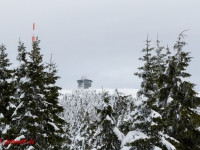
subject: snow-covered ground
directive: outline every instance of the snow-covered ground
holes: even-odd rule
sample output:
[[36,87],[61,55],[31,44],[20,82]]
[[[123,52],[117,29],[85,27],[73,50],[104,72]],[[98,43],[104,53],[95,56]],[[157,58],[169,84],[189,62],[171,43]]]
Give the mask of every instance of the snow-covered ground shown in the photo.
[[[123,88],[125,89],[117,89],[119,93],[120,92],[123,93],[125,95],[130,95],[135,98],[137,94],[138,89],[129,89]],[[68,90],[64,89],[59,92],[62,94],[69,94],[73,92],[74,91],[78,90],[79,89],[73,90]],[[111,94],[113,94],[115,91],[115,89],[104,88],[103,91],[107,91]],[[93,90],[97,92],[97,93],[101,93],[102,91],[102,89],[83,89],[86,90]],[[83,90],[82,88],[81,90]]]
[[[123,89],[117,89],[119,93],[120,92],[126,95],[130,95],[134,98],[136,98],[138,89],[134,89],[122,88]],[[73,92],[74,91],[79,90],[81,89],[71,90],[67,89],[63,89],[59,91],[61,94],[69,94]],[[107,91],[111,94],[113,94],[115,90],[116,89],[104,88],[103,90],[106,91]],[[85,90],[94,90],[98,93],[101,93],[102,92],[102,89],[84,89]],[[197,93],[199,93],[198,96],[199,98],[200,96],[200,92]]]

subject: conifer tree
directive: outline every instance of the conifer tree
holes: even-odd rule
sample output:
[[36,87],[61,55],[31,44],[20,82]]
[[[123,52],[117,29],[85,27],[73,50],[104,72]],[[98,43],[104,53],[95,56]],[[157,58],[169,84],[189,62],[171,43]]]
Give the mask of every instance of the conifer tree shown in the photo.
[[10,134],[12,134],[7,131],[11,128],[10,124],[11,120],[11,116],[16,106],[15,105],[15,99],[13,96],[15,91],[13,79],[14,70],[12,70],[9,68],[11,64],[9,61],[9,59],[7,57],[6,48],[4,44],[0,45],[0,139],[4,140],[12,138],[10,136]]
[[[68,149],[69,147],[70,141],[68,133],[64,133],[64,127],[67,126],[67,122],[65,122],[64,118],[61,117],[61,114],[64,110],[63,106],[60,105],[58,101],[59,91],[61,88],[55,85],[57,80],[60,78],[60,77],[56,75],[57,71],[56,67],[57,67],[55,63],[53,62],[52,61],[52,55],[50,61],[50,62],[46,67],[47,71],[45,76],[44,85],[44,89],[42,90],[45,97],[45,100],[43,101],[45,108],[44,106],[43,120],[45,121],[44,126],[45,124],[44,132],[45,134],[48,133],[46,138],[44,135],[43,139],[47,138],[46,139],[46,141],[56,149],[62,148],[63,141],[64,143],[65,141],[65,148]],[[39,42],[39,40],[37,44],[36,46],[38,46]],[[67,131],[67,130],[65,127],[65,131]],[[55,127],[56,125],[57,129]],[[54,128],[54,129],[52,128],[53,126]]]
[[178,149],[185,150],[190,150],[188,149],[196,150],[200,149],[200,132],[198,129],[200,125],[200,115],[195,111],[198,106],[199,108],[200,100],[197,96],[197,92],[195,92],[193,88],[194,88],[195,84],[189,82],[184,80],[184,78],[192,76],[189,73],[185,72],[186,68],[191,60],[191,57],[189,56],[189,52],[183,52],[183,48],[187,43],[182,39],[185,37],[184,32],[181,32],[175,45],[174,46],[175,51],[176,49],[176,54],[172,57],[167,69],[165,81],[162,84],[167,86],[162,90],[166,92],[163,97],[168,103],[167,107],[165,110],[165,116],[167,119],[167,124],[168,126],[166,130],[168,134],[176,139],[181,143]]
[[161,87],[158,87],[159,83],[158,82],[162,75],[163,74],[165,73],[167,65],[167,60],[168,60],[167,56],[169,56],[170,52],[168,46],[166,49],[166,54],[163,54],[162,52],[164,48],[164,46],[160,46],[160,41],[157,36],[156,45],[156,50],[155,48],[156,55],[152,57],[153,62],[152,71],[153,71],[152,73],[154,77],[155,82],[154,80],[155,84],[156,82],[155,87],[155,91],[153,92],[158,92],[158,89]]
[[140,102],[137,103],[137,107],[132,119],[133,127],[132,131],[128,133],[127,137],[128,136],[132,135],[134,137],[128,142],[127,142],[125,146],[128,146],[136,150],[143,150],[164,149],[168,150],[172,149],[174,150],[176,148],[168,141],[171,139],[168,135],[164,134],[162,124],[162,117],[160,113],[159,115],[159,105],[158,107],[159,100],[157,96],[158,87],[156,81],[158,78],[159,74],[156,74],[163,71],[163,66],[160,65],[160,61],[162,61],[160,54],[162,47],[161,49],[158,44],[157,46],[157,56],[152,57],[150,51],[154,50],[154,48],[150,48],[150,42],[147,37],[146,44],[146,48],[142,51],[146,53],[142,58],[139,59],[145,62],[144,66],[138,69],[143,71],[144,72],[136,73],[134,74],[142,78],[143,80],[141,84],[141,88],[138,93],[138,96],[141,97]]
[[[26,82],[27,81],[23,80],[26,75],[26,65],[27,61],[26,57],[27,51],[26,53],[26,48],[22,42],[20,41],[19,40],[18,53],[17,60],[19,61],[20,65],[19,67],[15,69],[14,76],[14,81],[13,79],[14,85],[14,90],[15,88],[13,95],[16,100],[15,103],[15,107],[14,111],[11,116],[10,126],[11,126],[8,131],[9,135],[9,137],[5,140],[12,140],[16,138],[19,132],[20,128],[19,122],[14,116],[16,112],[21,105],[19,99],[20,96],[23,95],[23,91],[21,91],[21,87],[24,82]],[[12,150],[20,149],[21,148],[15,145],[9,144],[11,145],[4,143],[3,149],[7,149]],[[23,137],[20,139],[24,139],[24,137]],[[20,118],[19,116],[18,120]],[[17,140],[19,140],[18,137]]]
[[138,92],[138,97],[142,95],[148,98],[150,98],[152,94],[153,90],[154,92],[155,86],[153,85],[155,85],[153,77],[152,78],[153,73],[152,71],[153,63],[152,59],[153,59],[150,52],[153,50],[154,50],[154,48],[150,48],[150,42],[152,42],[148,40],[148,36],[146,42],[146,48],[145,48],[141,51],[147,53],[142,57],[144,58],[139,58],[139,60],[145,61],[145,62],[144,66],[138,68],[139,70],[143,70],[143,72],[141,73],[136,72],[135,75],[138,76],[138,77],[143,79],[142,83],[141,84],[141,88]]
[[169,91],[170,87],[166,84],[165,84],[169,78],[167,71],[169,69],[167,69],[172,59],[171,53],[169,48],[167,45],[165,57],[163,61],[164,61],[165,65],[164,66],[165,70],[163,72],[159,73],[159,75],[157,79],[158,91],[157,96],[159,99],[159,106],[160,106],[162,110],[161,113],[164,118],[166,118],[165,115],[166,113],[164,108],[167,107],[167,99],[169,98],[167,98],[169,94]]
[[[131,129],[132,123],[130,119],[131,112],[134,110],[134,103],[133,98],[129,95],[125,95],[121,93],[116,89],[115,92],[111,98],[112,102],[110,103],[113,105],[114,117],[116,121],[116,127],[118,127],[121,132],[126,135]],[[123,136],[124,138],[124,135]]]
[[117,127],[115,126],[115,122],[113,109],[109,102],[110,102],[110,97],[106,91],[103,95],[102,99],[104,102],[103,106],[99,110],[97,107],[97,112],[99,116],[99,118],[96,122],[96,125],[97,127],[93,137],[92,136],[91,143],[94,149],[95,147],[96,149],[97,150],[103,150],[107,149],[114,150],[119,150],[122,138],[121,140],[121,133]]
[[[42,61],[42,57],[39,46],[40,41],[37,39],[32,43],[33,49],[30,53],[26,52],[25,48],[21,42],[18,48],[19,53],[18,56],[18,60],[22,63],[17,71],[16,76],[18,90],[18,95],[16,94],[19,104],[16,108],[12,116],[12,121],[15,123],[14,128],[17,132],[15,136],[17,140],[25,139],[26,143],[19,145],[13,144],[9,144],[6,148],[19,149],[26,149],[30,148],[39,149],[61,149],[64,138],[62,137],[63,131],[62,126],[63,128],[64,121],[59,115],[63,110],[62,106],[58,105],[58,93],[59,87],[55,86],[55,83],[58,78],[59,77],[55,76],[56,70],[54,69],[49,72],[45,71],[45,67]],[[28,54],[29,59],[25,58]],[[27,143],[31,141],[34,143]]]
[[123,119],[128,107],[129,102],[127,98],[129,96],[123,96],[121,93],[120,94],[116,88],[115,92],[115,96],[110,98],[112,99],[111,100],[114,102],[111,102],[113,106],[113,110],[115,115],[113,116],[115,119],[117,124],[120,124],[121,120]]

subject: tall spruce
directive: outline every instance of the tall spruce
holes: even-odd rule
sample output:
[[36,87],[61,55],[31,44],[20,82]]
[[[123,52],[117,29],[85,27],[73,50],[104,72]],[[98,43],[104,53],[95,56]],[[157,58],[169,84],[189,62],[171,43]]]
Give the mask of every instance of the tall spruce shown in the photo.
[[15,105],[15,99],[13,96],[15,91],[13,79],[14,70],[11,70],[10,67],[11,64],[8,58],[7,57],[6,48],[4,44],[0,45],[0,139],[4,140],[12,138],[10,137],[11,133],[15,131],[10,132],[8,131],[11,127],[11,123],[10,125],[11,120],[11,116],[16,106]]
[[167,62],[167,58],[166,58],[170,53],[169,48],[166,49],[166,53],[165,54],[163,53],[162,52],[164,48],[164,46],[160,46],[160,40],[158,38],[157,36],[156,44],[156,48],[155,50],[156,54],[157,55],[153,56],[153,62],[154,62],[152,70],[153,70],[154,75],[156,83],[156,90],[155,88],[156,92],[159,87],[157,86],[158,78],[160,78],[161,75],[165,72],[167,65],[166,60]]
[[150,47],[150,42],[147,37],[146,44],[146,48],[141,51],[146,53],[143,57],[143,58],[138,59],[144,61],[144,66],[137,69],[141,70],[143,71],[139,73],[135,73],[135,75],[139,76],[143,80],[141,84],[141,88],[138,93],[139,98],[140,96],[139,102],[136,103],[136,111],[134,111],[133,116],[132,123],[133,123],[132,127],[133,129],[126,135],[129,136],[133,136],[133,138],[129,141],[124,144],[123,145],[135,150],[148,150],[159,149],[174,150],[175,148],[170,142],[170,140],[174,140],[172,138],[165,134],[164,135],[163,128],[163,122],[161,114],[159,114],[159,105],[158,107],[159,100],[157,97],[158,86],[157,85],[157,81],[159,74],[159,72],[162,72],[163,68],[161,64],[162,58],[161,53],[162,47],[159,47],[158,42],[160,41],[157,41],[157,56],[152,56],[150,52],[155,49]]
[[[69,130],[64,127],[68,126],[68,124],[61,116],[61,114],[64,110],[63,106],[60,105],[58,99],[59,101],[59,90],[61,90],[61,88],[57,86],[56,87],[56,82],[60,77],[56,75],[57,71],[57,67],[55,63],[52,60],[52,56],[51,54],[50,64],[49,62],[46,66],[45,78],[43,82],[44,86],[43,92],[45,99],[43,102],[44,106],[43,110],[43,115],[42,115],[44,123],[43,140],[48,143],[49,146],[48,149],[59,149],[63,148],[63,144],[65,143],[65,149],[69,149],[70,140],[69,137],[68,133],[64,133],[68,131]],[[34,46],[38,47],[39,42],[38,40],[36,44],[38,44]],[[33,55],[35,54],[30,54]]]
[[[18,89],[18,93],[17,97],[19,102],[19,104],[16,108],[12,116],[12,120],[15,124],[14,127],[16,131],[15,139],[20,140],[25,139],[26,143],[18,145],[14,144],[9,144],[6,148],[15,149],[26,149],[30,148],[39,149],[61,149],[64,138],[62,138],[63,131],[62,126],[63,128],[64,121],[59,115],[63,110],[62,106],[58,105],[58,93],[59,87],[55,86],[55,81],[59,78],[55,74],[56,72],[54,68],[51,72],[47,72],[44,65],[42,61],[42,57],[39,46],[40,41],[37,38],[32,45],[33,50],[29,53],[26,52],[25,48],[21,42],[18,48],[19,53],[18,55],[18,59],[20,62],[20,66],[16,74],[17,83]],[[28,54],[29,59],[25,58]]]
[[150,47],[150,42],[152,42],[148,40],[148,36],[147,38],[146,43],[146,48],[145,48],[141,51],[147,53],[142,57],[144,58],[139,58],[139,60],[141,60],[145,62],[144,66],[138,68],[139,70],[143,70],[143,72],[141,73],[136,72],[135,75],[138,76],[138,77],[143,79],[142,83],[141,84],[141,88],[138,92],[138,97],[143,96],[148,97],[146,98],[151,98],[152,96],[152,92],[153,92],[155,88],[155,84],[154,79],[152,76],[153,75],[152,68],[154,66],[153,63],[152,59],[153,59],[151,55],[151,51],[155,49],[152,47]]
[[200,150],[200,133],[199,129],[200,123],[200,114],[196,111],[199,106],[200,102],[200,98],[197,96],[197,92],[194,91],[195,84],[184,80],[184,78],[192,76],[188,73],[184,71],[187,69],[185,68],[189,66],[189,62],[191,61],[191,57],[189,56],[189,52],[183,52],[183,48],[187,43],[183,40],[185,36],[185,31],[181,32],[175,45],[174,46],[175,51],[176,49],[176,54],[172,57],[167,69],[165,82],[162,84],[167,86],[162,90],[166,92],[165,93],[163,98],[169,103],[165,110],[165,117],[167,117],[167,124],[168,126],[166,130],[168,134],[176,139],[181,143],[178,149],[185,150]]

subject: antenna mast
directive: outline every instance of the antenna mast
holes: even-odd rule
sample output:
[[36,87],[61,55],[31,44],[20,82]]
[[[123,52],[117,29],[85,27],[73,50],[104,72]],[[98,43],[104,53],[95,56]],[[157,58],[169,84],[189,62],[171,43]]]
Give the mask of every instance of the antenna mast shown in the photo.
[[35,40],[34,32],[35,28],[35,23],[33,23],[33,31],[32,42],[36,41]]

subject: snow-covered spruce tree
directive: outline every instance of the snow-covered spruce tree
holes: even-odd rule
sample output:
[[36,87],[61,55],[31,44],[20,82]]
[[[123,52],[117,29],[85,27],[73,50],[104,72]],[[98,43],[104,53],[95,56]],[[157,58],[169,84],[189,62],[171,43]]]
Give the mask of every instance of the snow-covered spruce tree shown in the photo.
[[167,119],[166,123],[168,127],[165,131],[171,136],[178,140],[180,142],[180,146],[176,149],[187,150],[200,150],[200,132],[198,128],[200,127],[200,113],[194,110],[200,106],[200,99],[197,95],[197,92],[194,91],[194,84],[184,80],[184,78],[192,76],[189,73],[185,72],[186,68],[191,60],[191,57],[189,56],[189,52],[185,52],[182,50],[186,43],[183,39],[185,35],[181,32],[175,45],[174,46],[175,51],[176,49],[176,54],[174,55],[169,63],[166,74],[166,77],[163,83],[162,83],[165,88],[163,88],[164,94],[163,98],[168,104],[165,110],[165,116]]
[[90,142],[94,149],[99,150],[119,150],[120,148],[122,138],[122,134],[119,130],[115,125],[115,122],[113,109],[111,105],[110,104],[110,97],[106,91],[105,93],[103,93],[102,99],[104,102],[102,107],[101,108],[97,108],[98,117],[99,117],[94,126],[96,125],[96,130]]
[[[115,121],[116,121],[116,127],[118,127],[121,132],[126,135],[131,129],[132,124],[131,117],[130,118],[131,113],[134,109],[134,100],[131,95],[125,95],[122,93],[118,92],[117,88],[111,98],[111,104],[113,108]],[[124,135],[123,136],[124,138]]]
[[[64,138],[62,136],[63,131],[62,127],[63,127],[64,120],[58,116],[64,109],[58,105],[58,90],[59,88],[54,85],[57,78],[54,73],[50,76],[45,69],[44,65],[42,61],[42,56],[40,53],[39,42],[41,42],[37,39],[32,43],[33,50],[28,54],[30,58],[27,61],[26,56],[27,53],[21,43],[18,48],[19,52],[18,59],[21,63],[20,67],[17,71],[16,75],[18,90],[19,88],[17,97],[19,102],[19,104],[16,108],[12,116],[12,120],[15,124],[14,129],[17,131],[15,139],[24,139],[28,142],[18,145],[14,144],[10,144],[6,147],[9,149],[26,149],[30,148],[39,149],[61,149]],[[32,145],[27,141],[34,140],[34,144]]]
[[[49,149],[56,149],[63,148],[67,150],[70,146],[71,141],[70,140],[68,131],[67,126],[68,128],[68,124],[61,116],[61,114],[64,110],[63,106],[60,105],[58,100],[59,94],[58,90],[61,90],[61,88],[55,85],[57,80],[61,77],[56,75],[57,72],[56,65],[53,61],[52,63],[52,57],[49,64],[48,63],[46,67],[47,71],[45,76],[43,93],[45,97],[45,101],[43,101],[43,102],[45,106],[43,110],[44,110],[43,119],[45,123],[44,124],[45,126],[43,130],[44,134],[42,135],[44,135],[43,140],[44,138],[46,142],[49,142]],[[38,46],[39,42],[40,41],[36,41],[38,42],[36,46]],[[31,54],[29,55],[34,55],[34,52]],[[63,142],[64,144],[65,142],[64,147],[63,146]],[[35,56],[30,56],[33,57]],[[52,144],[51,148],[50,147]]]
[[[164,57],[162,58],[161,63],[158,63],[160,64],[156,66],[162,65],[163,70],[158,72],[157,73],[157,77],[156,81],[157,87],[157,96],[159,99],[159,105],[161,108],[161,113],[163,117],[163,114],[165,119],[165,116],[164,114],[166,113],[164,109],[167,105],[167,101],[168,97],[167,99],[169,92],[169,86],[166,85],[168,84],[162,84],[165,83],[164,81],[168,80],[167,69],[172,59],[171,53],[169,48],[167,44],[166,53],[167,54],[163,54]],[[158,70],[160,70],[159,68]]]
[[[23,95],[23,91],[21,91],[21,88],[22,82],[26,82],[27,81],[23,80],[26,75],[26,65],[27,61],[26,57],[27,51],[26,53],[26,48],[23,43],[20,42],[22,41],[19,41],[18,52],[17,60],[20,62],[20,66],[19,67],[15,69],[13,83],[14,81],[14,90],[15,88],[13,95],[16,100],[15,102],[15,106],[16,106],[13,113],[12,112],[10,124],[10,128],[8,128],[7,132],[9,135],[9,137],[5,140],[11,140],[15,139],[18,134],[20,130],[19,123],[19,121],[15,119],[14,114],[15,114],[17,109],[21,106],[19,99],[20,96]],[[11,150],[20,149],[20,147],[14,146],[16,147],[11,147],[11,143],[9,146],[4,144],[3,149],[7,149]],[[18,120],[20,118],[19,116]]]
[[151,56],[151,51],[155,49],[151,47],[150,46],[150,42],[152,42],[148,40],[148,36],[146,42],[146,48],[145,48],[141,51],[147,53],[142,57],[144,58],[139,58],[139,60],[141,60],[145,62],[144,66],[138,68],[139,70],[143,70],[143,72],[141,73],[136,72],[135,75],[138,76],[138,77],[143,79],[142,83],[141,84],[141,88],[138,92],[138,97],[143,96],[147,97],[148,98],[152,97],[151,95],[155,88],[155,81],[154,83],[155,79],[153,77],[152,67],[154,67],[153,60],[154,57]]
[[[133,117],[132,121],[133,123],[132,128],[134,129],[127,134],[122,143],[122,146],[130,148],[132,150],[152,150],[157,149],[170,150],[174,150],[175,148],[169,141],[170,137],[168,135],[164,134],[162,124],[163,122],[161,114],[157,113],[159,112],[159,105],[158,107],[159,100],[157,97],[157,93],[158,87],[156,82],[158,77],[158,72],[162,70],[161,66],[157,66],[161,60],[154,59],[156,58],[160,58],[159,53],[160,55],[160,47],[157,52],[158,57],[152,57],[150,51],[151,51],[155,48],[150,48],[150,42],[147,37],[146,44],[146,48],[141,51],[146,53],[140,60],[144,61],[145,62],[144,66],[138,69],[143,71],[139,73],[135,73],[135,76],[136,75],[143,79],[142,83],[141,84],[141,88],[138,93],[138,96],[142,99],[138,99],[141,101],[136,103],[137,108],[136,109],[133,113]],[[129,138],[132,137],[134,138]]]
[[[157,37],[156,44],[156,50],[155,48],[156,55],[152,57],[153,62],[152,69],[152,73],[154,80],[154,96],[157,100],[156,99],[157,103],[158,110],[157,108],[158,113],[160,113],[162,117],[163,115],[165,106],[167,105],[165,99],[162,97],[164,96],[166,91],[162,89],[164,89],[165,85],[162,84],[166,77],[166,71],[169,61],[170,63],[171,57],[170,55],[171,53],[168,47],[169,46],[167,46],[165,55],[162,53],[163,49],[166,49],[162,46],[161,48],[160,43],[160,42]],[[164,119],[163,117],[162,119]]]
[[[156,44],[156,50],[155,48],[156,55],[152,57],[153,59],[153,69],[152,67],[153,73],[156,79],[154,80],[158,82],[157,80],[160,76],[162,74],[165,72],[167,66],[167,62],[166,62],[168,58],[165,57],[169,56],[170,52],[168,47],[166,50],[166,54],[163,54],[162,52],[164,48],[163,46],[160,46],[160,41],[157,37]],[[159,87],[155,87],[155,90],[159,89],[157,88]]]
[[116,89],[114,94],[115,95],[111,97],[111,104],[113,108],[114,113],[116,114],[113,116],[117,124],[119,123],[120,124],[123,119],[128,107],[129,101],[127,99],[128,96],[125,96],[118,92],[118,90]]
[[12,138],[12,133],[14,133],[14,131],[10,132],[8,132],[8,129],[12,130],[10,124],[11,120],[11,116],[14,110],[15,106],[15,99],[13,96],[15,91],[13,79],[14,70],[12,70],[9,68],[11,64],[9,61],[9,59],[7,57],[6,48],[4,44],[0,45],[0,138],[2,138],[4,140]]

